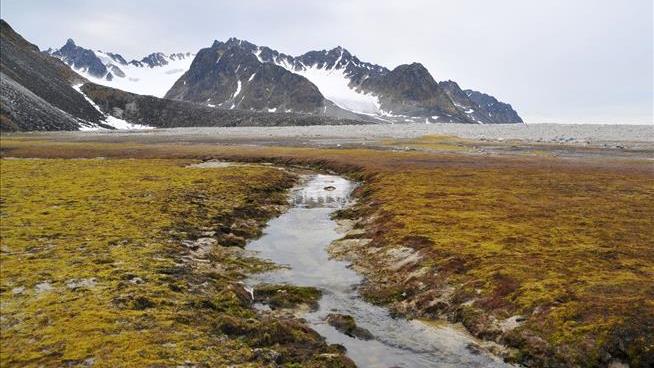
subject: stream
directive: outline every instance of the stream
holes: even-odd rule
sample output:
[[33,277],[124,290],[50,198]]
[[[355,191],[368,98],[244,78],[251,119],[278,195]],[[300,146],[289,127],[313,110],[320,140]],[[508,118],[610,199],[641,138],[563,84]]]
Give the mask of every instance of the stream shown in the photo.
[[[303,315],[312,328],[325,337],[328,343],[346,346],[348,356],[361,368],[418,367],[509,367],[499,359],[482,351],[471,350],[466,347],[475,341],[470,335],[452,325],[432,326],[419,321],[392,317],[387,309],[367,303],[358,294],[357,287],[362,281],[362,277],[348,266],[347,262],[330,259],[327,248],[331,242],[344,236],[336,230],[338,224],[330,218],[333,212],[348,205],[355,183],[338,176],[317,174],[304,176],[301,186],[292,190],[290,199],[292,206],[288,211],[268,223],[263,236],[247,245],[247,249],[255,251],[259,257],[287,267],[251,276],[246,282],[250,287],[262,283],[273,283],[317,287],[323,292],[318,309]],[[352,316],[358,325],[371,332],[375,339],[365,340],[353,338],[338,331],[324,320],[329,313],[340,313]]]

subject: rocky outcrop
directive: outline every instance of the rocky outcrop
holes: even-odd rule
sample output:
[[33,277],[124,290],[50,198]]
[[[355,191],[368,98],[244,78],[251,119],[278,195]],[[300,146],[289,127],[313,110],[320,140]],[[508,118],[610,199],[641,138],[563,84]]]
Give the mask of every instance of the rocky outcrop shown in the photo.
[[479,108],[486,112],[490,120],[496,123],[512,123],[516,122],[523,123],[523,121],[511,105],[499,101],[492,96],[472,90],[465,90],[465,94],[474,102],[479,106]]
[[472,122],[463,112],[456,107],[446,92],[433,78],[425,67],[417,62],[411,64],[401,65],[389,72],[382,75],[364,80],[361,85],[364,90],[370,91],[379,97],[381,108],[393,115],[400,115],[430,117],[441,122],[460,122],[467,123]]
[[107,68],[92,50],[86,49],[76,45],[72,39],[68,39],[67,43],[58,50],[55,51],[51,54],[59,58],[74,69],[84,71],[90,75],[99,78],[106,78],[111,79],[112,77],[108,72]]

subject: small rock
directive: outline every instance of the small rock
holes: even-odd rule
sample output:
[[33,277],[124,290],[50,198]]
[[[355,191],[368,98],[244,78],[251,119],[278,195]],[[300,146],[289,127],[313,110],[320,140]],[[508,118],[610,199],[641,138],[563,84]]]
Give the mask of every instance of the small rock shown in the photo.
[[526,319],[524,316],[516,315],[513,316],[508,318],[500,322],[500,328],[503,332],[507,332],[512,330],[520,326]]
[[83,289],[89,289],[95,287],[96,283],[96,279],[94,278],[88,278],[84,279],[71,279],[66,282],[66,285],[69,289],[74,290],[85,288]]
[[468,350],[471,354],[475,355],[479,355],[482,353],[482,349],[479,345],[472,343],[468,343],[466,346],[466,350]]
[[45,281],[35,285],[35,292],[38,294],[45,292],[47,292],[53,290],[54,288],[50,283],[49,281]]
[[357,326],[355,321],[353,317],[348,315],[333,313],[327,314],[327,322],[339,331],[351,337],[358,338],[364,340],[368,340],[373,339],[373,335],[366,329]]
[[145,281],[141,278],[139,277],[134,277],[130,279],[129,278],[129,282],[133,284],[141,284]]
[[267,363],[281,363],[281,354],[275,350],[264,348],[256,348],[253,350],[255,358]]
[[332,191],[336,190],[336,187],[332,186],[327,186],[323,188],[324,190],[328,191]]
[[12,294],[17,295],[21,294],[25,291],[25,287],[17,287],[12,289]]

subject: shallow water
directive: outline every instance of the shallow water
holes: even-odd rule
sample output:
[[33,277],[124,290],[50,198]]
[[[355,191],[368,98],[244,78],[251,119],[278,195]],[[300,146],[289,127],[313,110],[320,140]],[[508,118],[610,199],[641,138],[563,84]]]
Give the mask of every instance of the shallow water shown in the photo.
[[[348,356],[360,367],[508,367],[505,363],[494,357],[484,353],[473,353],[466,346],[474,341],[469,335],[451,326],[434,327],[420,322],[391,317],[386,309],[366,303],[358,294],[357,287],[362,280],[361,276],[348,267],[348,263],[330,259],[326,249],[330,243],[343,235],[336,231],[337,224],[329,217],[333,212],[347,205],[354,184],[342,177],[327,175],[313,175],[300,187],[294,190],[291,195],[292,208],[281,216],[270,221],[262,237],[248,244],[247,249],[258,252],[258,256],[288,267],[270,272],[255,275],[246,281],[250,285],[261,283],[281,283],[319,288],[324,293],[318,310],[304,315],[311,326],[331,343],[337,343],[346,347]],[[351,315],[359,326],[369,330],[376,339],[366,341],[350,337],[340,332],[325,322],[326,315],[333,312]]]

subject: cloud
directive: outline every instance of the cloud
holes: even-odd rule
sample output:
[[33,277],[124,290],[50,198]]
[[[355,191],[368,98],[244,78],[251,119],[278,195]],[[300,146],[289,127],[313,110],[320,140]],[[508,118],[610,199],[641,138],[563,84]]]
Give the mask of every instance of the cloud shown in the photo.
[[294,54],[342,45],[364,60],[392,67],[402,63],[417,61],[423,63],[438,80],[453,79],[464,87],[485,91],[513,104],[528,121],[544,120],[563,122],[589,120],[611,122],[631,121],[652,122],[653,40],[651,0],[633,0],[626,2],[603,0],[533,0],[474,0],[332,1],[261,0],[239,1],[184,1],[162,0],[91,2],[78,0],[42,1],[2,0],[2,15],[29,39],[42,47],[59,46],[70,36],[87,47],[123,52],[128,57],[139,57],[154,51],[192,51],[209,46],[213,39],[224,39],[234,36]]

